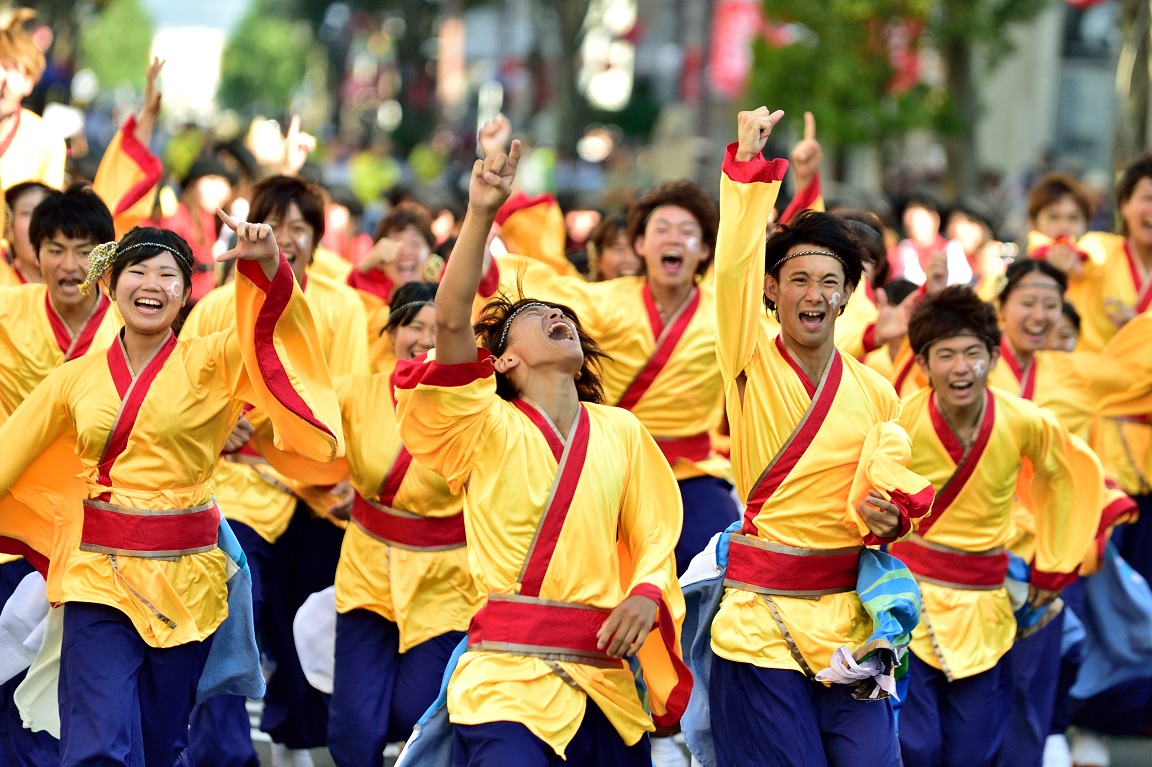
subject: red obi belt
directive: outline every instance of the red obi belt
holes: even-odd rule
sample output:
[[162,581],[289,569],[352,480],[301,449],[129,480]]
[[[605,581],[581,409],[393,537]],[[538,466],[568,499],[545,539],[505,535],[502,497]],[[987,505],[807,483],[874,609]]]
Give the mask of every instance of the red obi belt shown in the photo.
[[597,647],[597,633],[611,611],[580,604],[507,594],[490,594],[488,602],[473,616],[468,633],[468,650],[497,652],[611,668],[623,668],[623,661],[612,657]]
[[707,432],[700,434],[686,437],[668,438],[659,437],[654,440],[670,465],[674,464],[677,460],[682,458],[689,461],[696,462],[704,461],[710,457],[712,450],[711,438]]
[[175,560],[183,556],[209,551],[217,547],[221,514],[215,503],[211,502],[190,508],[153,510],[127,507],[99,500],[84,500],[84,514],[80,550],[150,559]]
[[768,595],[802,598],[818,598],[823,595],[855,591],[858,577],[858,558],[864,546],[856,546],[832,549],[812,549],[784,545],[741,534],[733,534],[731,538],[725,586]]
[[425,517],[409,512],[388,507],[368,500],[357,494],[353,500],[352,521],[369,536],[388,545],[415,551],[442,551],[463,547],[466,543],[465,525],[462,512],[448,517]]
[[917,580],[949,588],[964,590],[997,590],[1004,585],[1009,565],[1009,554],[1002,548],[981,552],[969,552],[926,541],[915,535],[911,540],[891,545],[889,552],[906,564]]

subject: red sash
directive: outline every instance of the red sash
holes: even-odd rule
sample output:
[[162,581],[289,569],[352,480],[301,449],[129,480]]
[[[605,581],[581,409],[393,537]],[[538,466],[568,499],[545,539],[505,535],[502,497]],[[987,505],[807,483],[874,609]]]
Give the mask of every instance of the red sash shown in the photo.
[[[841,381],[843,370],[843,363],[838,352],[833,352],[818,385],[812,390],[812,384],[797,370],[812,397],[810,405],[787,439],[760,475],[747,499],[742,532],[747,535],[757,535],[754,520],[765,503],[769,500],[801,458],[826,419]],[[794,363],[783,348],[778,337],[777,342],[780,353],[795,367]]]
[[957,465],[953,473],[936,495],[931,514],[919,523],[918,534],[923,537],[943,515],[962,490],[971,477],[989,442],[995,420],[995,400],[992,393],[988,390],[979,428],[975,441],[965,450],[936,406],[934,394],[930,396],[928,405],[933,425],[937,435]]
[[918,534],[907,541],[894,544],[890,547],[890,553],[902,561],[918,579],[949,588],[967,590],[996,590],[1004,585],[1009,563],[1009,555],[1002,548],[984,552],[968,552],[923,540]]
[[73,336],[69,327],[52,305],[49,296],[45,297],[46,312],[58,346],[65,356],[66,362],[83,356],[88,350],[102,321],[112,302],[98,289],[96,301],[81,330],[77,335]]
[[[110,371],[122,403],[111,430],[98,466],[98,480],[101,485],[111,487],[110,471],[113,464],[125,449],[143,401],[156,377],[176,346],[176,337],[170,333],[166,340],[156,349],[140,371],[134,377],[131,373],[122,341],[118,340],[109,347],[107,357]],[[110,497],[109,493],[103,493],[100,500],[107,501]]]
[[670,319],[666,326],[661,319],[658,309],[649,287],[645,285],[643,295],[651,327],[656,339],[655,349],[652,355],[628,386],[616,406],[629,410],[633,409],[666,365],[695,315],[700,303],[700,291],[698,287],[694,287],[691,295]]
[[725,586],[764,594],[803,598],[817,598],[823,595],[854,591],[857,585],[859,556],[864,547],[858,546],[833,549],[814,549],[794,547],[763,540],[750,536],[736,534],[731,537],[728,566],[725,579]]
[[1139,266],[1130,248],[1127,240],[1124,240],[1124,248],[1136,294],[1136,301],[1135,310],[1137,314],[1142,314],[1152,306],[1152,272],[1142,281]]
[[133,508],[87,499],[84,503],[84,515],[80,549],[84,551],[131,556],[140,558],[174,560],[180,557],[212,550],[217,547],[220,518],[220,512],[213,501],[193,508],[156,510]]
[[711,436],[707,432],[693,436],[676,438],[654,438],[658,447],[670,465],[680,458],[693,462],[706,460],[711,456],[712,450]]
[[1034,400],[1037,373],[1036,373],[1038,358],[1034,355],[1027,368],[1023,368],[1019,360],[1010,347],[1006,343],[1000,345],[1003,351],[1002,358],[1020,383],[1019,396],[1025,399]]

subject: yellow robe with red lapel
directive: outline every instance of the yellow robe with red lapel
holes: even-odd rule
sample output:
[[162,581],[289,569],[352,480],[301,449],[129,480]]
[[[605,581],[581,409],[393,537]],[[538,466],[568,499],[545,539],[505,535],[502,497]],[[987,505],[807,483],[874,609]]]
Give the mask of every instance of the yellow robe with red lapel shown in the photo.
[[[1020,474],[1030,470],[1029,500],[1035,521],[1033,584],[1046,589],[1048,581],[1077,571],[1099,523],[1099,490],[1103,482],[1098,463],[1094,474],[1084,469],[1092,465],[1077,459],[1078,447],[1054,414],[1018,397],[990,387],[994,422],[988,443],[973,472],[950,505],[923,536],[922,540],[977,554],[1008,546],[1017,538],[1013,508]],[[920,580],[924,615],[913,636],[912,651],[923,661],[959,680],[991,669],[1011,647],[1017,630],[1006,588],[987,590],[956,589]],[[913,441],[911,469],[930,480],[938,493],[958,468],[936,428],[930,411],[933,390],[924,389],[904,399],[902,421]]]
[[[58,367],[27,398],[0,429],[0,443],[8,446],[10,458],[0,465],[0,497],[6,502],[22,480],[35,491],[16,499],[37,512],[35,518],[0,507],[0,535],[20,540],[51,560],[47,597],[54,602],[82,601],[108,605],[126,613],[147,645],[170,647],[207,638],[227,615],[225,555],[219,548],[170,561],[81,551],[82,498],[97,498],[107,492],[112,503],[133,508],[157,510],[189,508],[211,501],[213,467],[245,400],[258,402],[273,416],[278,443],[318,460],[332,460],[343,453],[338,406],[310,313],[284,259],[271,283],[257,267],[237,277],[235,328],[203,338],[178,341],[147,392],[124,449],[109,471],[111,487],[100,485],[98,467],[122,404],[105,354],[91,354]],[[37,463],[37,458],[69,436],[83,466],[84,496],[60,495],[55,466]],[[257,323],[274,329],[271,335],[256,335]]]
[[[721,219],[716,261],[717,354],[724,383],[737,493],[745,499],[813,401],[791,360],[763,326],[764,230],[787,165],[783,160],[735,162],[734,145],[729,147],[721,180]],[[803,548],[830,549],[860,545],[870,532],[855,509],[873,488],[889,499],[895,491],[922,498],[929,488],[926,480],[907,470],[911,442],[899,424],[900,404],[890,386],[878,374],[840,351],[844,371],[826,420],[787,477],[753,519],[757,538]],[[824,669],[837,648],[862,644],[872,632],[871,621],[854,591],[809,598],[772,597],[800,652],[811,670]],[[718,656],[767,668],[801,670],[761,594],[728,587],[712,626],[712,649]],[[746,382],[742,399],[739,382]]]
[[24,182],[38,182],[56,189],[61,189],[64,183],[66,156],[66,147],[64,139],[53,135],[46,127],[41,117],[23,107],[19,112],[19,123],[9,144],[0,157],[0,189],[5,190]]
[[1134,280],[1131,263],[1123,236],[1101,232],[1088,232],[1078,243],[1078,247],[1090,257],[1081,264],[1081,275],[1070,274],[1067,298],[1077,309],[1082,318],[1081,331],[1078,348],[1087,351],[1100,351],[1119,328],[1109,319],[1105,309],[1108,301],[1115,301],[1126,308],[1136,308],[1138,286]]
[[[491,356],[484,352],[475,364],[447,365],[410,363],[404,378],[398,374],[396,395],[401,437],[415,459],[445,478],[451,491],[463,494],[470,568],[483,594],[513,593],[557,473],[558,463],[543,433],[522,411],[497,395]],[[635,417],[622,409],[584,404],[591,422],[586,460],[539,597],[611,610],[642,584],[658,589],[673,615],[677,637],[685,609],[672,555],[683,522],[679,491],[666,460]],[[540,658],[493,652],[465,652],[447,688],[450,720],[458,725],[510,721],[520,722],[561,755],[581,724],[588,698],[597,704],[626,744],[635,744],[653,725],[638,696],[632,672],[627,667],[603,668],[563,661],[555,662],[575,684],[568,682]],[[653,714],[663,714],[664,701],[676,681],[653,670],[664,649],[658,633],[650,635],[640,651]],[[630,568],[624,566],[618,544],[628,551]]]

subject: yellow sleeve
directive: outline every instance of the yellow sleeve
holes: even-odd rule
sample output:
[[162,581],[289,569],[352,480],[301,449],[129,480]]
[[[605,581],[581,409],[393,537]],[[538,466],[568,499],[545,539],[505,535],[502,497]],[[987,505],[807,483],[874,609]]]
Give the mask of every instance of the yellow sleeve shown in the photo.
[[61,139],[50,139],[48,143],[48,157],[41,180],[47,185],[57,189],[64,189],[67,152],[65,141]]
[[260,266],[254,261],[240,260],[237,265],[236,296],[237,339],[246,375],[241,377],[244,386],[233,390],[234,396],[257,405],[268,414],[275,428],[277,444],[314,460],[327,461],[342,456],[344,447],[339,405],[311,313],[286,260],[281,256],[279,268],[271,281],[267,280]]
[[0,463],[0,498],[8,493],[38,456],[74,423],[61,390],[64,368],[57,368],[34,389],[0,427],[0,443],[5,446],[6,457]]
[[367,319],[362,301],[349,300],[338,311],[333,312],[331,332],[334,336],[330,340],[331,347],[326,359],[332,376],[367,374],[370,370],[368,351],[369,344]]
[[728,146],[723,166],[720,191],[720,221],[715,260],[715,287],[717,315],[717,354],[721,371],[727,381],[735,379],[746,369],[754,350],[757,337],[762,334],[760,316],[764,313],[763,288],[765,274],[764,247],[766,228],[788,164],[784,159],[766,161],[761,158],[741,163],[735,160],[736,144]]
[[674,590],[679,591],[673,552],[680,535],[683,521],[682,503],[678,486],[671,468],[654,441],[632,415],[635,428],[631,432],[631,458],[620,516],[620,538],[630,553],[631,577],[625,589],[628,594],[642,584],[654,585],[666,598]]
[[1032,565],[1032,585],[1040,589],[1059,590],[1073,582],[1086,552],[1086,543],[1095,537],[1100,519],[1100,494],[1104,479],[1099,462],[1083,442],[1072,438],[1053,413],[1038,408],[1030,408],[1035,415],[1023,446],[1023,455],[1031,462],[1033,474],[1029,493],[1036,523],[1035,556]]
[[116,238],[120,239],[126,232],[151,215],[157,186],[162,178],[163,170],[161,161],[135,137],[136,121],[134,116],[129,116],[104,153],[93,182],[93,188],[113,214]]
[[433,360],[418,359],[398,363],[394,375],[398,423],[402,441],[416,460],[444,478],[454,494],[462,494],[473,467],[479,462],[482,453],[499,455],[504,451],[504,432],[499,426],[501,416],[491,353],[483,349],[477,349],[477,362],[454,365],[441,365]]
[[521,191],[508,200],[498,213],[496,222],[500,227],[500,237],[509,252],[520,254],[544,265],[555,274],[582,278],[568,259],[566,251],[567,229],[561,209],[552,195],[545,194],[531,199]]
[[1152,411],[1152,313],[1144,313],[1131,320],[1111,338],[1100,354],[1090,356],[1091,364],[1082,364],[1083,377],[1099,406],[1098,414],[1117,417],[1147,415]]

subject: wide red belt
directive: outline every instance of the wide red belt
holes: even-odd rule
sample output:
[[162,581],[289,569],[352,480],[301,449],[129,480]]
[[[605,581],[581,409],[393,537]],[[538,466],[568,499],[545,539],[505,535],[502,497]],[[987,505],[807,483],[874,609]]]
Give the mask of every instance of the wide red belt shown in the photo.
[[732,534],[730,543],[728,566],[725,581],[726,586],[764,594],[790,597],[815,598],[828,594],[848,592],[856,589],[858,574],[858,558],[864,546],[857,546],[833,549],[812,549],[784,545],[741,534]]
[[712,450],[711,438],[707,432],[693,436],[674,438],[655,438],[656,443],[670,465],[678,459],[683,459],[691,461],[703,461],[710,457]]
[[914,538],[894,544],[889,549],[890,553],[902,561],[919,580],[951,588],[965,590],[996,590],[1004,586],[1009,564],[1009,554],[1001,548],[983,552],[968,552]]
[[462,512],[448,517],[426,517],[374,503],[357,494],[353,500],[352,521],[371,537],[389,545],[417,551],[439,551],[460,548],[466,544],[465,524]]
[[150,559],[176,559],[182,556],[208,551],[217,547],[221,514],[213,501],[191,508],[157,510],[133,508],[96,500],[85,500],[83,524],[80,550]]
[[490,594],[488,601],[472,618],[468,634],[470,650],[497,652],[612,668],[621,668],[623,663],[597,648],[597,633],[611,611],[585,605],[504,594]]

